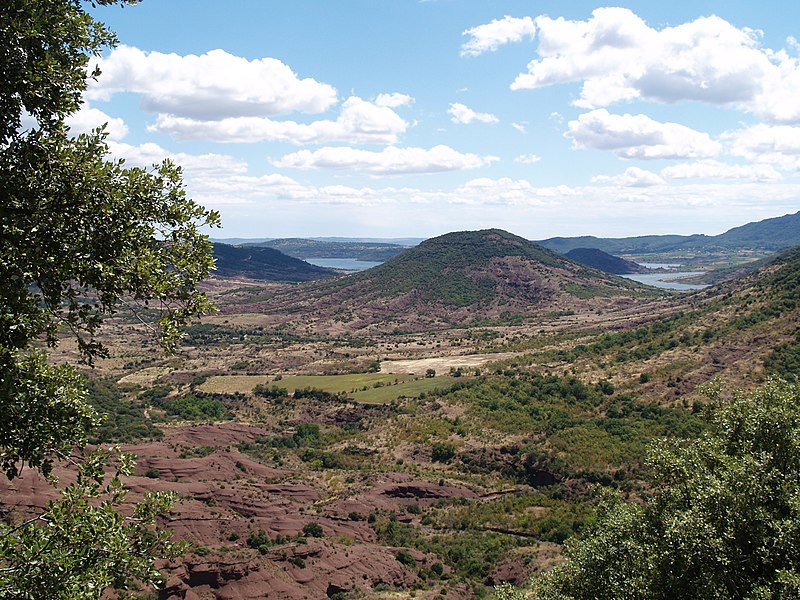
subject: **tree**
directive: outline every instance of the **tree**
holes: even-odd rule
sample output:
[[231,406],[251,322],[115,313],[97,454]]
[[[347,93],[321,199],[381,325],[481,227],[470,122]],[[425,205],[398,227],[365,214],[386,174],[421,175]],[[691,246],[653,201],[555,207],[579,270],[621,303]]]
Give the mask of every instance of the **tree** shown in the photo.
[[712,427],[702,437],[689,443],[665,442],[654,446],[649,459],[656,475],[657,491],[643,504],[626,503],[611,494],[603,501],[597,524],[588,536],[565,547],[566,562],[534,583],[534,597],[544,599],[687,599],[694,598],[739,599],[796,598],[800,593],[800,386],[774,379],[753,393],[740,393],[730,402],[717,401],[710,413]]
[[[185,196],[180,169],[168,161],[148,169],[126,167],[122,160],[109,160],[104,129],[71,137],[64,120],[79,108],[88,77],[98,77],[100,72],[86,73],[90,58],[116,42],[115,35],[88,14],[81,0],[6,0],[0,4],[0,204],[0,415],[0,466],[10,480],[28,466],[50,476],[54,460],[67,459],[73,448],[85,445],[87,432],[99,417],[86,402],[80,380],[72,366],[48,364],[41,345],[54,346],[65,333],[76,341],[83,360],[89,363],[107,352],[96,336],[103,319],[124,308],[155,325],[165,349],[175,349],[181,325],[212,307],[196,285],[212,269],[211,245],[201,228],[218,224],[220,216],[199,206]],[[130,459],[101,451],[86,457],[76,482],[41,515],[23,523],[0,525],[0,597],[98,598],[107,586],[128,586],[136,579],[153,582],[152,555],[172,551],[169,542],[152,527],[157,509],[168,507],[171,495],[152,495],[135,508],[133,517],[125,519],[113,510],[124,498],[119,477],[130,472]],[[100,464],[118,464],[109,484]],[[97,4],[134,4],[137,0],[95,0]],[[117,553],[100,552],[104,544]],[[59,586],[45,579],[59,576]]]

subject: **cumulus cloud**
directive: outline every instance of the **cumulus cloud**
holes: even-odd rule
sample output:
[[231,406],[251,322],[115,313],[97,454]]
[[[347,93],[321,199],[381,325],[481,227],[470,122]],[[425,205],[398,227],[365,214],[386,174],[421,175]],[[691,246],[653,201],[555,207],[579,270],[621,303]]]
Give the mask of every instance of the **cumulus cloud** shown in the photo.
[[524,134],[527,133],[526,126],[524,123],[520,123],[514,122],[510,124],[514,129]]
[[730,142],[732,155],[742,157],[752,162],[772,164],[784,170],[800,170],[800,127],[794,127],[785,125],[773,126],[761,124],[725,134],[724,138]]
[[469,124],[476,121],[486,123],[494,123],[500,121],[494,114],[476,112],[465,105],[460,103],[451,103],[447,113],[451,115],[451,119],[454,123],[463,124]]
[[637,167],[629,167],[623,174],[614,176],[606,176],[604,175],[592,177],[592,182],[597,183],[608,183],[619,186],[626,187],[648,187],[666,184],[664,179],[657,174]]
[[388,147],[379,152],[355,149],[348,147],[327,147],[312,151],[305,150],[286,155],[273,162],[274,166],[285,168],[314,169],[324,168],[331,169],[349,169],[372,174],[390,174],[429,173],[470,169],[486,166],[499,159],[495,157],[461,153],[447,146],[440,145],[429,149]]
[[481,25],[466,30],[461,34],[471,38],[461,46],[461,56],[477,56],[485,52],[494,51],[502,45],[512,42],[520,42],[524,37],[533,38],[536,32],[536,27],[531,17],[517,18],[506,16],[502,19],[496,19],[487,24]]
[[171,134],[180,140],[211,140],[221,142],[245,142],[278,141],[300,144],[339,142],[374,144],[394,144],[407,129],[408,123],[387,106],[380,106],[354,96],[344,101],[340,114],[336,120],[322,120],[303,123],[288,120],[280,121],[264,117],[234,117],[217,120],[201,120],[165,114],[160,114],[148,130]]
[[594,9],[591,19],[579,21],[539,16],[534,19],[539,42],[537,50],[538,55],[510,85],[513,90],[530,89],[572,82],[582,82],[580,97],[574,104],[584,108],[605,107],[617,102],[639,99],[661,102],[695,101],[736,107],[753,113],[769,121],[788,123],[800,121],[800,105],[796,101],[800,88],[800,62],[783,50],[775,51],[761,46],[759,33],[747,28],[738,28],[717,16],[705,17],[672,27],[657,29],[650,27],[630,9],[610,7]]
[[661,170],[661,175],[670,179],[726,179],[756,181],[777,181],[782,179],[782,175],[770,165],[764,164],[728,164],[713,160],[704,160],[691,163],[683,163],[666,167]]
[[577,120],[569,121],[566,136],[573,139],[574,148],[587,148],[609,150],[623,158],[651,159],[674,158],[702,158],[716,156],[722,148],[720,143],[711,139],[709,135],[676,123],[664,123],[656,121],[645,115],[615,115],[601,108],[579,116]]
[[91,107],[85,102],[79,110],[71,115],[66,119],[66,123],[72,133],[76,134],[87,133],[105,124],[109,140],[121,140],[128,134],[128,128],[123,119],[111,117],[104,112],[96,108]]
[[227,155],[211,153],[196,155],[181,152],[177,153],[171,152],[154,143],[147,143],[137,146],[114,141],[109,141],[109,150],[112,156],[124,159],[129,165],[147,168],[154,164],[158,164],[167,158],[182,167],[185,172],[191,176],[214,176],[246,173],[248,166],[246,162]]
[[414,98],[409,95],[401,93],[382,93],[377,96],[374,103],[378,106],[393,108],[410,105],[414,102]]
[[541,157],[535,154],[526,154],[522,155],[518,155],[513,161],[522,164],[534,164],[540,161]]
[[95,81],[90,81],[86,98],[108,100],[116,93],[129,92],[141,94],[143,108],[151,112],[175,115],[200,120],[228,117],[242,117],[273,116],[295,112],[322,113],[337,102],[336,91],[333,87],[310,78],[301,79],[286,65],[273,57],[250,60],[229,54],[223,50],[213,50],[201,55],[181,55],[156,52],[145,52],[137,48],[121,45],[113,50],[107,57],[95,60],[103,74]]

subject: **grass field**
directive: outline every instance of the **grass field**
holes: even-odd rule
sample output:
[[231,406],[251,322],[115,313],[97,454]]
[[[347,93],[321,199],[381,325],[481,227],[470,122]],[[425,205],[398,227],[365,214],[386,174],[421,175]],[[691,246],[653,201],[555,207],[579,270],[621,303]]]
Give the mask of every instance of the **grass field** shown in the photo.
[[367,403],[383,403],[390,402],[402,396],[413,397],[425,392],[429,392],[436,388],[443,388],[453,384],[457,379],[450,376],[440,376],[432,378],[424,378],[409,374],[369,373],[321,376],[288,376],[276,381],[271,376],[260,376],[236,375],[211,377],[199,387],[200,391],[210,393],[251,393],[256,384],[273,385],[286,389],[291,393],[298,389],[315,388],[331,393],[350,393],[356,401]]
[[461,379],[449,376],[439,376],[432,378],[420,378],[416,380],[358,391],[352,395],[356,401],[369,404],[381,404],[390,402],[403,396],[408,397],[414,397],[418,396],[422,393],[428,393],[437,388],[447,388]]

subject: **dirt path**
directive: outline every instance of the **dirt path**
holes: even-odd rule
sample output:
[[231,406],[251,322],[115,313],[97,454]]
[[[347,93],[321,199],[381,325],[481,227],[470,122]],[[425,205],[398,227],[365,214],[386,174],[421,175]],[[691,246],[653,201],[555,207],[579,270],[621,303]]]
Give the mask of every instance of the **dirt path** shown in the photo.
[[391,361],[382,361],[380,372],[397,374],[404,373],[419,375],[424,375],[428,369],[433,369],[440,374],[445,374],[452,368],[471,368],[480,367],[488,363],[511,358],[525,353],[502,353],[445,356],[429,358]]

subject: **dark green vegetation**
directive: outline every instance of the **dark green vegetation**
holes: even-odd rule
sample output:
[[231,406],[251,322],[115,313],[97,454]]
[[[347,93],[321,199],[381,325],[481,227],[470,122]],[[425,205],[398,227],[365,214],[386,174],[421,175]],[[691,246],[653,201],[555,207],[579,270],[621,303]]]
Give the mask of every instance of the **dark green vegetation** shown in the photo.
[[337,275],[335,271],[314,265],[285,254],[278,250],[268,247],[248,246],[244,247],[215,243],[213,249],[213,254],[215,261],[215,274],[224,277],[242,277],[268,281],[278,281],[299,282],[332,277]]
[[564,253],[576,248],[596,248],[611,254],[636,254],[661,253],[679,251],[713,251],[717,249],[755,249],[773,252],[800,245],[800,212],[737,227],[717,236],[698,235],[682,236],[675,235],[645,236],[626,238],[597,238],[589,236],[570,238],[552,238],[538,242],[543,246],[559,252]]
[[303,259],[310,258],[353,258],[358,260],[380,262],[390,259],[404,251],[407,247],[396,244],[347,241],[336,242],[293,238],[286,238],[245,244],[246,249],[255,246],[260,246],[274,248],[290,256]]
[[594,248],[574,248],[564,255],[571,260],[602,271],[608,273],[619,274],[645,273],[651,271],[634,262],[623,259]]
[[695,416],[685,410],[666,408],[635,400],[631,395],[615,393],[608,381],[589,386],[577,378],[519,372],[502,375],[456,386],[443,399],[466,406],[466,416],[483,427],[512,436],[518,441],[503,448],[501,461],[490,453],[474,453],[465,455],[462,459],[467,470],[478,472],[497,468],[521,482],[537,485],[574,479],[611,484],[617,471],[622,468],[629,476],[641,468],[640,460],[649,441],[657,437],[688,438],[696,435],[703,427]]
[[130,390],[123,390],[112,381],[96,378],[86,378],[87,401],[101,416],[99,424],[92,431],[89,439],[90,443],[129,442],[145,439],[152,439],[159,438],[164,434],[145,414],[142,404],[130,398],[125,394]]
[[672,442],[652,447],[649,459],[655,474],[655,488],[645,504],[624,503],[612,494],[601,506],[597,522],[581,541],[567,545],[567,562],[533,584],[538,598],[551,599],[683,598],[794,598],[800,596],[800,509],[796,500],[800,493],[800,388],[774,380],[754,393],[737,395],[732,401],[718,401],[709,412],[710,429],[690,444]]
[[[81,357],[89,363],[106,353],[96,334],[104,319],[122,307],[159,324],[162,343],[174,349],[181,325],[211,306],[196,284],[212,269],[211,244],[199,229],[218,224],[218,214],[203,209],[185,196],[179,169],[168,161],[148,169],[125,167],[121,161],[109,160],[104,130],[71,138],[65,122],[80,106],[87,83],[88,60],[116,42],[114,35],[85,12],[79,0],[13,1],[0,3],[0,105],[0,190],[0,415],[0,466],[9,480],[19,476],[25,466],[49,475],[55,461],[70,458],[78,470],[76,482],[61,489],[61,496],[35,514],[0,523],[0,598],[99,599],[107,588],[134,589],[161,581],[153,560],[174,554],[177,549],[155,526],[156,517],[176,500],[171,493],[149,493],[127,510],[137,518],[127,520],[116,510],[126,497],[119,477],[132,473],[131,459],[99,450],[79,455],[99,415],[87,401],[81,378],[70,366],[48,364],[40,347],[42,340],[55,347],[61,332],[76,342]],[[115,401],[95,392],[96,405]],[[115,435],[114,428],[100,431],[98,436]],[[134,3],[97,0],[100,5]]]

